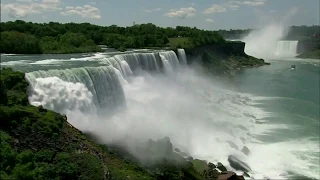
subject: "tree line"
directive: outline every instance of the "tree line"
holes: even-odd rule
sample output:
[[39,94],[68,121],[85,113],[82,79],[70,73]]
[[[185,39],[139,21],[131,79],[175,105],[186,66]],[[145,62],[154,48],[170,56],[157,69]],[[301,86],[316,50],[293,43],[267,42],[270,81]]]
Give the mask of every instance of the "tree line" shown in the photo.
[[[289,27],[287,34],[284,38],[284,39],[289,40],[297,40],[309,38],[315,38],[315,36],[319,37],[320,35],[320,25],[306,26],[302,25],[304,26],[293,26]],[[225,38],[228,39],[240,39],[244,37],[254,30],[257,30],[255,29],[239,29],[221,30],[221,29],[217,31]]]
[[[87,23],[67,23],[63,24],[58,22],[40,23],[27,22],[20,20],[4,22],[2,21],[0,30],[1,34],[1,53],[67,53],[93,51],[99,51],[99,47],[96,45],[106,45],[110,47],[118,49],[152,47],[163,47],[170,46],[170,39],[179,38],[188,38],[188,46],[198,46],[208,44],[224,43],[225,41],[223,37],[216,31],[203,30],[193,27],[178,26],[174,28],[170,27],[159,27],[151,23],[135,25],[128,27],[120,27],[115,25],[107,26],[100,26]],[[185,44],[179,44],[182,48]]]

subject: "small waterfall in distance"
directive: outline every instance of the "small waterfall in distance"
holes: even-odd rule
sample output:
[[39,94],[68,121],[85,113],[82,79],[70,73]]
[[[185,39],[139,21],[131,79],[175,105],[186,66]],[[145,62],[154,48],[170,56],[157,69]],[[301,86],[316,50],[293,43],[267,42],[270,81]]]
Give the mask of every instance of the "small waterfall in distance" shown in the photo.
[[295,57],[297,55],[298,41],[290,41],[286,40],[282,40],[277,42],[276,50],[275,54],[278,56],[293,57]]

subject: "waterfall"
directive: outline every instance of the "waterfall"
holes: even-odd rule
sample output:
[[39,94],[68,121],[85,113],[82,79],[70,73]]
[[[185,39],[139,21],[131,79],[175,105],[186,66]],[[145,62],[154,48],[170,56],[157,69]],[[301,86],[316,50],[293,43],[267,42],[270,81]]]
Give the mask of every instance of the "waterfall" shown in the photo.
[[[54,70],[42,71],[42,70],[26,73],[26,77],[33,91],[33,95],[30,96],[33,97],[39,96],[37,100],[31,98],[31,104],[33,100],[38,102],[36,103],[41,103],[38,101],[42,101],[45,99],[41,99],[41,95],[37,88],[40,82],[44,86],[53,86],[51,85],[57,82],[51,83],[48,80],[46,85],[43,84],[42,79],[48,78],[46,79],[53,80],[49,77],[55,77],[59,79],[58,81],[61,81],[71,83],[80,83],[84,85],[92,94],[92,98],[93,106],[101,108],[113,108],[125,104],[124,92],[117,75],[112,66],[101,66],[99,67],[94,67],[76,68],[61,70]],[[69,84],[67,85],[66,89],[71,85]],[[61,101],[61,99],[57,99],[57,101]],[[55,93],[60,93],[59,91]],[[42,103],[47,103],[46,101]]]
[[[66,69],[56,69],[44,71],[45,70],[40,70],[26,73],[26,78],[30,85],[31,93],[28,99],[35,105],[48,105],[49,109],[61,112],[63,108],[77,108],[83,111],[87,109],[89,98],[95,110],[100,108],[113,110],[118,107],[126,104],[125,96],[123,86],[127,84],[129,79],[134,77],[137,70],[142,70],[155,73],[171,72],[178,67],[180,63],[184,64],[186,58],[184,52],[181,48],[179,51],[179,60],[174,51],[164,51],[148,53],[140,53],[120,54],[109,57],[105,57],[98,60],[102,66],[94,67],[86,67]],[[77,93],[79,88],[83,89],[85,88],[90,93],[76,95],[72,93]],[[46,92],[41,89],[51,87],[55,90],[55,87],[59,87],[57,92]],[[60,93],[60,97],[56,95],[54,99],[49,96],[55,93]],[[82,96],[82,95],[87,97],[77,100],[76,96]],[[73,97],[73,100],[69,102],[68,97]],[[73,104],[78,104],[79,107],[75,107]],[[51,104],[56,104],[53,106],[49,105]]]
[[293,57],[297,55],[297,53],[298,41],[278,41],[277,43],[276,50],[275,54],[278,56],[288,56]]
[[181,64],[186,65],[187,64],[187,60],[185,50],[183,49],[179,49],[177,50],[178,54],[179,60]]

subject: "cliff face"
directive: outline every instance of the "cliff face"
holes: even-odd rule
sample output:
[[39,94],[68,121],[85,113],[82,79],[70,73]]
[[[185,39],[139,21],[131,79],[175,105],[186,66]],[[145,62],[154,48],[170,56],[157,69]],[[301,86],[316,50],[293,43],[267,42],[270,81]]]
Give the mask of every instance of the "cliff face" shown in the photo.
[[317,39],[318,38],[315,38],[311,39],[299,40],[298,43],[297,52],[298,54],[306,52],[310,52],[314,51],[318,49],[320,49],[320,40],[319,38]]
[[240,41],[238,42],[234,41],[234,42],[231,41],[223,44],[207,45],[193,48],[185,49],[188,60],[192,60],[196,59],[200,56],[201,57],[203,56],[205,52],[209,52],[209,53],[224,57],[227,57],[231,55],[246,56],[247,56],[244,51],[245,45],[245,43]]
[[195,62],[202,64],[209,72],[217,75],[222,74],[230,75],[234,75],[236,70],[245,67],[255,67],[264,65],[270,63],[265,63],[263,59],[259,59],[248,55],[244,52],[245,44],[244,42],[233,41],[222,44],[209,45],[198,47],[193,48],[185,49],[189,65]]

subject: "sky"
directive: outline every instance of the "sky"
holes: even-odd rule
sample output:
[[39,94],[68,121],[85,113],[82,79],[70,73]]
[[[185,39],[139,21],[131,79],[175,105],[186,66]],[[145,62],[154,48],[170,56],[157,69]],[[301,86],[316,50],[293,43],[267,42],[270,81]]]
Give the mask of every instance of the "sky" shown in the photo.
[[287,26],[296,25],[319,25],[320,20],[319,17],[320,0],[1,0],[1,22],[12,21],[19,19],[27,21],[38,22],[49,22],[51,21],[64,23],[69,22],[87,22],[105,26],[109,26],[114,24],[120,26],[130,26],[135,22],[136,24],[147,23],[152,23],[162,27],[188,26],[211,30],[226,29],[236,29],[259,28],[269,23],[276,22],[284,24]]

